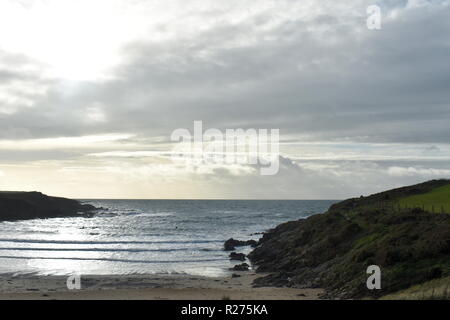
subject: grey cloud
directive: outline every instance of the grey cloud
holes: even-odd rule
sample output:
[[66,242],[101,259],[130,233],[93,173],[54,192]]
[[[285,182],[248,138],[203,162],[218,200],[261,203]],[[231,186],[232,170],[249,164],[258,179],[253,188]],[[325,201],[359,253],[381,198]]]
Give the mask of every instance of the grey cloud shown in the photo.
[[53,161],[66,160],[73,159],[81,156],[82,154],[78,152],[71,152],[59,150],[2,150],[0,153],[0,162],[7,163],[14,163],[27,162],[49,160]]
[[257,174],[237,176],[232,175],[226,170],[215,171],[215,186],[219,194],[225,194],[233,198],[276,198],[299,199],[342,199],[362,195],[367,195],[402,186],[415,184],[430,179],[450,177],[450,169],[447,163],[432,162],[428,163],[416,162],[388,162],[366,161],[328,161],[298,162],[283,156],[280,160],[280,173],[273,176],[261,176]]
[[[47,92],[43,95],[23,96],[34,101],[34,107],[10,106],[14,112],[0,115],[0,138],[15,139],[89,135],[116,132],[135,134],[128,142],[157,144],[152,137],[162,137],[159,141],[166,142],[172,131],[180,127],[192,130],[193,120],[202,120],[207,128],[279,128],[282,135],[301,136],[312,141],[346,141],[350,150],[352,142],[428,143],[431,147],[423,152],[446,156],[445,152],[431,146],[441,143],[448,144],[450,136],[450,65],[447,60],[450,55],[450,6],[434,0],[428,7],[404,10],[407,1],[380,1],[385,14],[382,31],[367,31],[365,8],[369,1],[362,1],[336,12],[325,9],[316,17],[306,19],[276,16],[269,10],[238,23],[228,23],[219,16],[211,28],[195,34],[179,34],[176,38],[160,41],[139,40],[128,44],[122,51],[123,62],[115,71],[116,79],[100,82],[84,82],[72,83],[43,78],[39,71],[39,65],[25,57],[0,52],[1,63],[9,68],[0,68],[0,86],[19,80],[30,86],[46,86]],[[287,157],[282,158],[280,173],[273,177],[231,174],[228,169],[217,169],[207,179],[213,179],[223,193],[250,197],[343,198],[364,190],[374,192],[435,177],[436,173],[444,175],[449,168],[448,161],[369,161],[297,162]],[[37,160],[77,158],[83,154],[82,150],[69,153],[55,151],[37,152],[2,153],[0,161],[14,161],[27,158]],[[93,105],[103,112],[105,121],[88,121]],[[387,13],[394,9],[400,10],[397,18],[388,18]],[[25,65],[32,65],[36,71],[25,73],[20,69]]]
[[[117,70],[118,80],[101,83],[78,84],[70,94],[71,87],[55,85],[46,97],[37,100],[38,108],[24,110],[0,119],[1,124],[27,134],[34,137],[77,135],[105,132],[129,131],[145,136],[154,134],[169,135],[174,128],[190,126],[193,120],[202,119],[211,127],[278,127],[285,133],[306,133],[316,140],[336,140],[349,138],[362,141],[411,142],[448,142],[450,110],[450,93],[445,84],[450,82],[450,67],[447,60],[450,55],[449,39],[450,7],[437,4],[427,9],[408,10],[395,20],[385,20],[382,30],[374,32],[365,30],[365,11],[358,17],[352,17],[343,12],[319,16],[311,21],[287,20],[269,29],[259,28],[271,19],[270,11],[236,26],[222,22],[194,37],[183,37],[159,43],[137,42],[126,47],[122,53],[128,60]],[[107,123],[85,123],[86,108],[93,103],[101,103],[105,108]],[[401,7],[404,2],[387,1],[385,7]]]

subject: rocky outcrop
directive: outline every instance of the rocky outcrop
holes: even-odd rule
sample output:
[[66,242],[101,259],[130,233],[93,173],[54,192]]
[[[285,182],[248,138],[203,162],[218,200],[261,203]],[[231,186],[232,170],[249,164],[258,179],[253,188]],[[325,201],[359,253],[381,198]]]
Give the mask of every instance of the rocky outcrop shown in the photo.
[[254,240],[250,240],[244,241],[238,240],[231,238],[224,242],[224,250],[227,251],[231,251],[236,249],[236,247],[248,246],[255,247],[256,247],[257,243],[258,242]]
[[0,221],[9,221],[33,219],[39,219],[88,215],[92,214],[97,208],[91,205],[81,203],[75,200],[57,197],[51,197],[38,192],[0,192]]
[[[441,186],[450,184],[450,180],[437,180],[414,186],[402,188],[370,196],[347,200],[334,205],[325,213],[312,216],[306,219],[284,223],[269,231],[261,238],[257,247],[248,256],[253,265],[257,265],[257,272],[270,272],[269,276],[259,278],[254,282],[254,286],[320,287],[326,289],[328,298],[348,298],[377,297],[437,278],[450,276],[450,214],[438,214],[426,212],[418,208],[402,209],[394,205],[396,199],[410,195],[427,192]],[[371,265],[376,265],[381,268],[382,278],[382,290],[368,290],[366,283],[368,276],[367,267]]]
[[229,256],[230,260],[232,260],[245,261],[246,257],[247,256],[243,253],[231,252]]
[[243,263],[241,264],[236,265],[232,268],[229,269],[232,271],[248,271],[250,266],[246,263]]

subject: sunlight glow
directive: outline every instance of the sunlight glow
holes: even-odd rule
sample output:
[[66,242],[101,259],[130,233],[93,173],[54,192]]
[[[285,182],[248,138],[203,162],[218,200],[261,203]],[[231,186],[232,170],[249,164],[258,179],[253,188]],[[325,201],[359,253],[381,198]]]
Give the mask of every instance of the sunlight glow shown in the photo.
[[70,1],[39,0],[30,2],[7,1],[0,3],[0,28],[1,48],[10,52],[23,54],[47,67],[46,76],[63,79],[79,81],[91,81],[100,80],[110,77],[109,70],[119,63],[118,50],[127,32],[127,28],[120,14],[119,7],[114,5],[116,1],[108,1],[109,5],[105,5],[105,1],[88,1],[84,0]]
[[55,148],[64,148],[71,149],[76,147],[81,148],[97,148],[99,143],[104,147],[110,147],[115,145],[115,142],[133,137],[133,134],[106,134],[102,135],[98,135],[74,137],[62,137],[54,138],[34,139],[14,141],[12,140],[0,140],[0,150],[22,149],[35,150],[51,150]]

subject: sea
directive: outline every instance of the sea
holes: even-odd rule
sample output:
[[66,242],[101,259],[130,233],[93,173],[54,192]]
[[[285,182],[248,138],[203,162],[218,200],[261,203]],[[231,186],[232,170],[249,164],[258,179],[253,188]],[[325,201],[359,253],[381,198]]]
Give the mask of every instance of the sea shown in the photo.
[[[80,200],[85,203],[104,208],[90,218],[83,217],[42,219],[8,222],[0,222],[0,274],[66,275],[70,274],[91,275],[166,274],[183,274],[215,277],[229,274],[229,269],[238,262],[228,260],[229,253],[223,250],[224,241],[230,238],[242,240],[259,239],[262,233],[284,222],[301,219],[326,211],[336,201],[330,200]],[[249,253],[250,247],[237,248],[237,252]]]

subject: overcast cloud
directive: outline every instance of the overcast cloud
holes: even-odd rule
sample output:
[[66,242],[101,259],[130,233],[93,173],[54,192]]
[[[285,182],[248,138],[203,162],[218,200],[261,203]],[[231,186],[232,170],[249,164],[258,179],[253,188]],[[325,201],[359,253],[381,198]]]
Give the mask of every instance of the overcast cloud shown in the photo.
[[[83,0],[77,1],[55,0],[17,1],[3,0],[0,7],[0,189],[34,190],[75,197],[171,198],[344,198],[435,178],[450,177],[450,1],[377,1],[382,11],[382,30],[368,30],[366,9],[373,1],[310,1],[280,0],[240,1],[171,0],[167,1]],[[252,166],[204,167],[189,172],[174,165],[164,154],[173,147],[168,141],[175,128],[193,129],[193,120],[202,120],[206,128],[280,128],[282,161],[279,175],[263,177]]]

